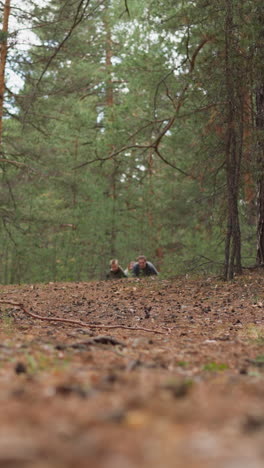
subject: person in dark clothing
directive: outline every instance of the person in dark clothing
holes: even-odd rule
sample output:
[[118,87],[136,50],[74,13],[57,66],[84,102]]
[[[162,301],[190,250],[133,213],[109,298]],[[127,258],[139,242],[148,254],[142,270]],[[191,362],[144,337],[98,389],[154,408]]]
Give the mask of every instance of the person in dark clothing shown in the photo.
[[110,280],[114,279],[118,279],[125,278],[127,277],[119,263],[117,259],[112,259],[109,264],[110,268],[109,272],[106,275],[106,279],[110,279]]
[[155,267],[151,262],[147,261],[146,256],[142,255],[137,258],[137,262],[135,264],[133,268],[133,276],[140,277],[144,277],[149,276],[158,275],[158,272]]

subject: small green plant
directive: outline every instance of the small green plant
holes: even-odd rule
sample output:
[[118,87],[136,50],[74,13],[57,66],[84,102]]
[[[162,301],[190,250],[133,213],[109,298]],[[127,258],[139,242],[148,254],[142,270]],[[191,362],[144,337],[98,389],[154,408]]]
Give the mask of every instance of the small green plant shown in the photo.
[[264,367],[264,355],[258,355],[254,358],[256,359],[251,360],[250,362],[254,365],[258,367]]
[[3,331],[4,329],[5,333],[10,334],[13,330],[13,324],[14,320],[12,316],[8,311],[9,310],[2,310],[4,311],[0,311],[0,320],[2,323]]
[[38,368],[38,365],[36,360],[33,356],[28,353],[25,356],[25,357],[27,372],[31,374],[37,373],[36,372]]
[[262,377],[261,372],[255,371],[249,371],[248,374],[248,376],[253,377],[261,378]]
[[58,357],[53,355],[47,355],[41,352],[34,352],[34,354],[27,353],[24,355],[24,359],[28,374],[36,374],[37,372],[50,371],[65,369],[70,363],[70,357],[62,359],[58,359]]
[[246,328],[242,331],[241,330],[240,336],[244,338],[257,344],[263,345],[264,343],[264,327],[261,325],[257,325],[250,323],[252,324],[248,324]]
[[175,379],[170,379],[165,383],[164,387],[165,389],[170,391],[172,395],[176,398],[181,398],[186,396],[194,385],[194,381],[191,379],[184,379],[184,380],[177,378],[173,378]]
[[189,364],[189,362],[185,361],[178,361],[177,364],[177,366],[182,367],[187,367]]
[[214,372],[222,371],[228,369],[228,365],[224,363],[221,363],[211,362],[209,363],[208,363],[203,366],[203,370],[207,371]]
[[263,363],[264,365],[264,355],[258,355],[257,357],[256,355],[255,361],[261,363]]

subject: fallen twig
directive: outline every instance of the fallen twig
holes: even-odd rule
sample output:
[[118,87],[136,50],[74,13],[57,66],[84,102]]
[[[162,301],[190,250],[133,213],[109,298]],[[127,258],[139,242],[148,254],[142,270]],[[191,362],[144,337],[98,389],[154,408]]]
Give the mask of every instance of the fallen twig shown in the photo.
[[7,304],[12,305],[19,308],[27,315],[33,318],[45,321],[61,322],[88,328],[97,329],[119,329],[136,330],[155,333],[158,334],[167,334],[159,330],[151,329],[140,327],[134,327],[119,325],[100,325],[88,324],[84,322],[77,320],[67,319],[55,317],[54,318],[46,317],[41,316],[32,312],[28,311],[22,303],[17,303],[12,301],[0,300],[0,304]]

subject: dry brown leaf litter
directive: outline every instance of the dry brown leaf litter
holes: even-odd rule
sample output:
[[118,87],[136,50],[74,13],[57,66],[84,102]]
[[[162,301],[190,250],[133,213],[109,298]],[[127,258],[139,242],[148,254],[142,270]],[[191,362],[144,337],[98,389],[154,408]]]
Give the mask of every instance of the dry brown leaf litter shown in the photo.
[[[264,277],[262,273],[251,272],[229,284],[211,278],[163,280],[121,280],[117,282],[65,283],[14,286],[1,286],[0,399],[1,421],[0,432],[0,467],[58,468],[79,467],[108,468],[218,467],[261,468],[264,461],[264,424],[263,345]],[[80,323],[41,321],[24,313],[21,307],[3,301],[20,304],[31,313],[52,319],[58,318]],[[159,329],[163,334],[153,333]]]

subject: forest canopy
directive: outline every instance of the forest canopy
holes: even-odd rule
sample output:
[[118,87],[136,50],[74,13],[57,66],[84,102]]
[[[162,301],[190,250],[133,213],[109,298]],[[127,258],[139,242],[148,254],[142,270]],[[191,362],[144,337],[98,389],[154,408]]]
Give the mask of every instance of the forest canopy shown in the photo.
[[1,4],[0,121],[0,150],[1,194],[0,199],[1,283],[60,281],[78,281],[103,278],[110,258],[118,258],[123,267],[142,252],[156,265],[164,277],[191,272],[220,273],[229,280],[244,267],[264,264],[264,106],[263,59],[264,49],[263,2],[256,0],[193,1],[149,0],[69,0],[26,1],[3,0]]

